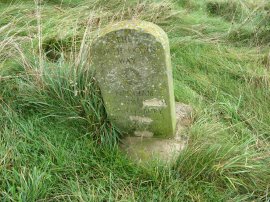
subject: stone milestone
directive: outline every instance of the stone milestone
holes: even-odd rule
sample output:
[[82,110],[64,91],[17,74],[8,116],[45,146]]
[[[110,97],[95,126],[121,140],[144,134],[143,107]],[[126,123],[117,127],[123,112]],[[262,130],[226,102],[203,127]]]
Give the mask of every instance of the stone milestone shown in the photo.
[[107,113],[112,123],[122,131],[135,136],[152,137],[172,137],[175,133],[176,121],[171,62],[168,38],[165,32],[158,26],[148,22],[142,21],[125,21],[109,26],[100,32],[92,47],[92,61],[95,68],[97,81],[98,80]]

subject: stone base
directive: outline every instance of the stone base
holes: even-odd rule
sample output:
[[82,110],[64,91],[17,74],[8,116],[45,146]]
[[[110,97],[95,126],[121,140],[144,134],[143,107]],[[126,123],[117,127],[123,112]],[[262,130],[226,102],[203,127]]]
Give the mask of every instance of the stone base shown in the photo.
[[120,148],[132,159],[139,163],[143,162],[147,162],[150,160],[160,160],[164,162],[168,162],[176,159],[178,155],[185,147],[187,143],[188,139],[187,131],[192,121],[191,120],[192,108],[188,105],[180,103],[176,103],[176,119],[177,117],[176,133],[175,137],[165,139],[161,138],[147,137],[142,134],[140,137],[136,136],[128,136],[123,139]]

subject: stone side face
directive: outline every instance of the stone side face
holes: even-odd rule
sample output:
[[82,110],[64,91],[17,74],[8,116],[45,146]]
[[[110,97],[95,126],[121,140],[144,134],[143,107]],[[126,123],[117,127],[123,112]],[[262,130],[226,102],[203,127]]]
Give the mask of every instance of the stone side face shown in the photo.
[[175,133],[175,127],[176,123],[175,116],[175,103],[174,99],[173,86],[171,62],[168,39],[166,33],[159,27],[151,23],[142,21],[124,21],[108,27],[101,31],[97,40],[93,43],[92,50],[92,60],[96,73],[96,77],[98,81],[104,101],[106,110],[111,121],[122,131],[137,136],[160,137],[173,136]]

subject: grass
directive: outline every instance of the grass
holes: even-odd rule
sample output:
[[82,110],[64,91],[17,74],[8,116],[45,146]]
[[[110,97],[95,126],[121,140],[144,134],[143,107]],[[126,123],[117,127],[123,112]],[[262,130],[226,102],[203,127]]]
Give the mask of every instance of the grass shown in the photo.
[[[270,175],[270,110],[270,91],[269,10],[270,6],[267,0],[253,1],[249,0],[241,1],[234,0],[213,1],[208,0],[126,1],[114,0],[68,1],[44,1],[40,4],[32,1],[0,1],[0,197],[2,201],[269,201]],[[170,39],[174,76],[174,86],[176,100],[190,105],[194,108],[193,123],[190,129],[188,146],[179,156],[177,162],[170,166],[157,162],[150,162],[146,165],[136,165],[125,156],[117,147],[122,134],[107,118],[102,99],[91,66],[91,43],[98,29],[115,22],[132,18],[150,21],[160,25],[168,34]]]

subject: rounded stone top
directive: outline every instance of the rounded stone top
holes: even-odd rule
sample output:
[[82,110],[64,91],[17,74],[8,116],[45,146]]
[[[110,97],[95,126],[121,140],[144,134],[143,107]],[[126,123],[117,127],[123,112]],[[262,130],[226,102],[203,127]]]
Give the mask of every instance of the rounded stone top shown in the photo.
[[168,37],[164,30],[160,27],[150,22],[138,20],[127,20],[108,25],[104,28],[100,30],[98,34],[98,38],[106,35],[112,32],[118,31],[121,30],[135,30],[140,32],[149,34],[155,37],[156,40],[162,44],[165,49],[169,48],[169,42]]

